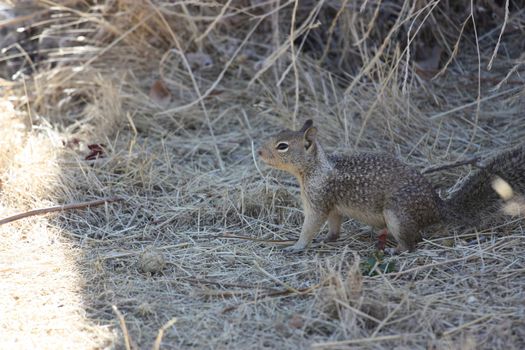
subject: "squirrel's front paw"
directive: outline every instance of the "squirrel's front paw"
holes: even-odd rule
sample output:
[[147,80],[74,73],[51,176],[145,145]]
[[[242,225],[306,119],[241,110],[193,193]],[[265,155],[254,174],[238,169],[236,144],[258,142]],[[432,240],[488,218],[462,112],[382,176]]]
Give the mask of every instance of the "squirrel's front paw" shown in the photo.
[[339,234],[329,234],[321,241],[324,243],[328,243],[337,241],[339,237]]
[[293,245],[285,248],[282,250],[287,253],[299,253],[303,251],[304,251],[305,247],[296,243],[296,244]]
[[378,249],[381,250],[385,253],[384,254],[391,256],[399,255],[400,252],[399,251],[397,248],[398,247],[383,247],[383,249]]
[[395,247],[387,247],[383,249],[384,253],[391,256],[398,255],[406,251],[408,251],[409,250],[400,245],[399,245]]

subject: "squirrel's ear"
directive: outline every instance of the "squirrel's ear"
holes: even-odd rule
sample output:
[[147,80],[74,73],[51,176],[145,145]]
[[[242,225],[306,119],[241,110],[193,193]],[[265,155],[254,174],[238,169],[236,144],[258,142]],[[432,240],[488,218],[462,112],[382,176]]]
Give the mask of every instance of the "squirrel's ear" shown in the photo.
[[308,150],[310,149],[313,144],[315,144],[315,142],[317,135],[317,128],[312,126],[308,128],[307,128],[304,133],[304,139],[305,149]]
[[310,128],[313,126],[313,121],[311,119],[307,119],[309,120],[306,120],[304,124],[301,128],[300,130],[301,132],[305,132]]

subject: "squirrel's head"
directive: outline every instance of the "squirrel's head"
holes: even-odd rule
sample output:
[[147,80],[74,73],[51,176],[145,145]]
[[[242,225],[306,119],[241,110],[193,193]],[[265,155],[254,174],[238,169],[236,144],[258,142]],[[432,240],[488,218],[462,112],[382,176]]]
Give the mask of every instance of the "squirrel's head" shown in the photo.
[[265,142],[258,152],[261,159],[267,164],[272,167],[289,172],[295,175],[300,175],[305,169],[315,165],[318,145],[316,141],[317,133],[317,128],[313,126],[313,120],[307,120],[299,131],[286,130],[275,135]]

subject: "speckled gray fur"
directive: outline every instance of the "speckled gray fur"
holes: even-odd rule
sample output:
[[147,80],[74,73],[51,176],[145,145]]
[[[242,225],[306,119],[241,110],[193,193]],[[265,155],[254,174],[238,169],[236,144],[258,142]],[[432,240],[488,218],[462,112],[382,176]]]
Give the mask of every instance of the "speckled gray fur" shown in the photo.
[[270,166],[293,173],[299,181],[305,214],[305,218],[300,238],[288,251],[299,251],[307,247],[327,220],[330,229],[326,240],[334,240],[338,238],[343,215],[348,216],[377,229],[386,228],[398,241],[398,250],[413,250],[421,239],[421,231],[430,225],[449,222],[462,223],[472,222],[484,209],[495,205],[500,201],[497,195],[490,187],[490,182],[495,174],[510,182],[521,193],[525,188],[525,151],[523,146],[497,156],[488,163],[483,170],[470,177],[461,189],[448,200],[444,202],[434,190],[430,182],[415,169],[388,154],[378,153],[358,153],[347,155],[326,155],[317,139],[317,130],[309,119],[299,131],[284,131],[269,139],[259,151],[261,158]]

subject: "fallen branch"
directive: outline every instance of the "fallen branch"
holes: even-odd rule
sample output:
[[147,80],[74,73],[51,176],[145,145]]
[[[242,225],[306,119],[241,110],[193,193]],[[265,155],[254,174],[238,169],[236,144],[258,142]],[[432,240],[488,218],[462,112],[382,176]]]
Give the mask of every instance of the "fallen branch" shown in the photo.
[[117,197],[110,197],[110,198],[95,200],[86,202],[76,203],[58,206],[39,209],[32,210],[14,215],[1,220],[0,221],[0,225],[8,223],[28,217],[38,215],[42,215],[53,212],[58,212],[67,210],[88,208],[89,207],[98,206],[107,203],[115,202],[124,200],[123,198]]
[[350,345],[367,344],[377,342],[397,340],[402,339],[409,338],[413,339],[414,335],[415,336],[421,335],[421,333],[407,333],[403,334],[398,334],[381,336],[375,337],[361,338],[338,341],[334,341],[321,343],[316,343],[312,344],[312,349],[322,349],[339,348],[343,346],[346,347]]
[[262,239],[245,236],[237,235],[226,233],[225,234],[215,235],[214,234],[213,238],[235,239],[243,240],[247,240],[256,242],[271,243],[279,245],[289,245],[295,242],[295,240],[272,240]]
[[[182,277],[181,279],[185,280],[191,283],[200,284],[209,284],[218,286],[223,287],[232,287],[248,289],[253,289],[255,285],[250,285],[234,283],[230,283],[218,281],[208,280],[189,276],[187,277]],[[276,288],[261,286],[256,286],[270,291],[271,292],[279,292],[281,291],[274,289]]]
[[423,174],[427,174],[433,172],[435,172],[448,169],[465,165],[471,165],[479,168],[480,167],[478,164],[479,159],[478,157],[474,157],[474,158],[447,164],[435,167],[431,167],[423,170],[422,172]]
[[[310,287],[295,289],[293,290],[289,289],[285,289],[278,291],[266,293],[259,295],[254,299],[248,303],[255,303],[276,297],[292,295],[305,295],[316,289],[322,287],[326,282],[326,280],[320,283]],[[225,308],[221,311],[222,314],[230,312],[236,309],[242,305],[247,303],[239,303],[239,304],[232,305]]]

